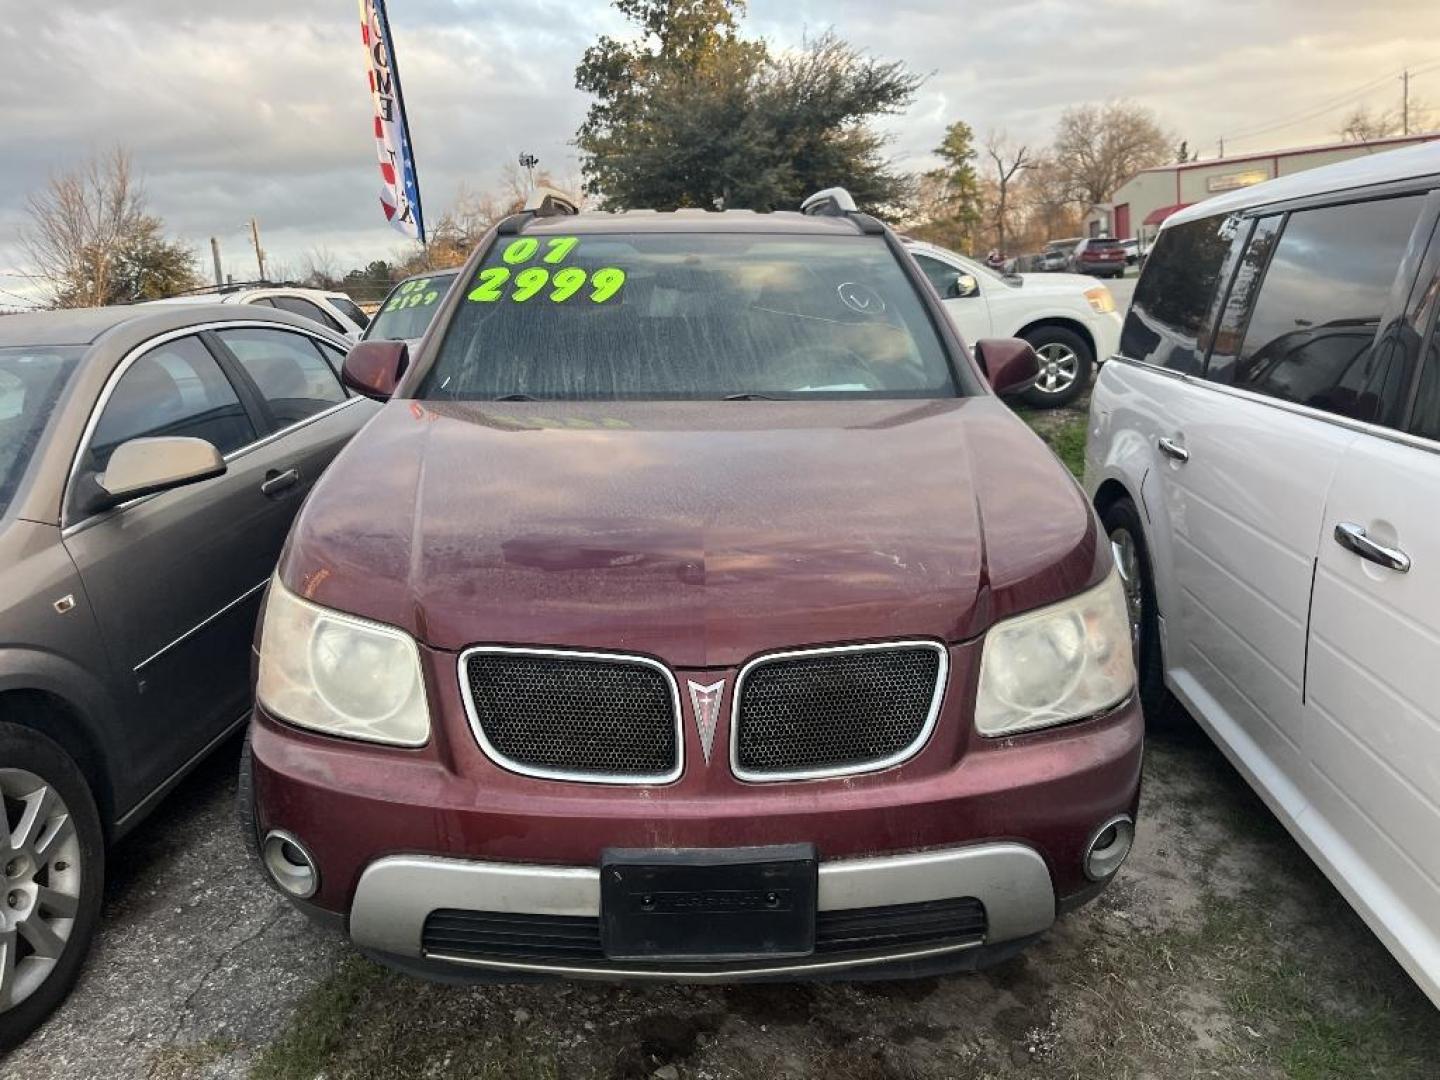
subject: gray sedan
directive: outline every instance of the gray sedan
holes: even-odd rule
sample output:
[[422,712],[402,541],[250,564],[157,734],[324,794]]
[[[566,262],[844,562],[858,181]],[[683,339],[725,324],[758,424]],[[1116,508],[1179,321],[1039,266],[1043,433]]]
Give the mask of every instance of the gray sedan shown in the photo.
[[300,504],[314,480],[378,406],[344,389],[339,374],[347,340],[295,315],[253,307],[188,306],[93,309],[0,318],[0,1050],[22,1038],[69,992],[93,934],[101,901],[106,845],[136,824],[189,769],[240,725],[247,713],[250,645],[264,589]]

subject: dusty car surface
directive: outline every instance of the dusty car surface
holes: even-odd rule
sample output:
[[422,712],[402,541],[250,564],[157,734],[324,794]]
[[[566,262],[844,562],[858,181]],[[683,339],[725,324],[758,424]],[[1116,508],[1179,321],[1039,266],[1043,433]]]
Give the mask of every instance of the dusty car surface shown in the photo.
[[133,828],[189,769],[240,725],[248,712],[248,644],[266,584],[297,509],[318,474],[376,406],[343,390],[338,374],[346,341],[295,315],[229,305],[139,306],[14,315],[0,321],[0,1048],[19,1040],[61,1000],[78,974],[98,918],[105,875],[106,843]]
[[242,764],[243,809],[270,878],[315,918],[344,927],[359,948],[403,969],[433,976],[741,980],[910,975],[979,965],[1011,954],[1110,881],[1130,848],[1143,738],[1123,595],[1095,515],[1059,463],[991,390],[1023,391],[1039,373],[1032,348],[1013,339],[979,342],[971,359],[900,240],[836,189],[809,200],[807,213],[559,214],[549,201],[502,222],[471,259],[413,360],[403,343],[364,343],[347,358],[346,379],[390,401],[317,486],[290,538],[262,617],[251,757]]

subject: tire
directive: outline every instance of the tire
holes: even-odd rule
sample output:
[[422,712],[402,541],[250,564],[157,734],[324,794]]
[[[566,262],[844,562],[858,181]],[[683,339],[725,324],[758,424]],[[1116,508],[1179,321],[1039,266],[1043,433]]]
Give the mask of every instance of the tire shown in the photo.
[[[1135,504],[1126,496],[1108,506],[1101,516],[1102,525],[1116,555],[1116,564],[1125,586],[1133,635],[1138,629],[1138,640],[1133,645],[1137,652],[1136,661],[1137,684],[1143,712],[1151,726],[1162,725],[1173,713],[1173,705],[1164,684],[1163,659],[1153,575],[1143,523]],[[1129,539],[1132,559],[1125,558],[1122,531]],[[1136,592],[1132,592],[1132,586],[1137,590],[1140,609],[1137,628],[1134,610]]]
[[[1019,396],[1030,407],[1045,409],[1063,407],[1073,401],[1088,387],[1094,364],[1094,355],[1091,346],[1081,335],[1064,327],[1047,325],[1037,327],[1023,334],[1023,338],[1033,346],[1041,358],[1042,370],[1040,382]],[[1057,365],[1054,371],[1046,370],[1052,361]],[[1054,389],[1045,389],[1047,382],[1054,384]]]
[[0,1052],[16,1045],[44,1021],[72,990],[94,937],[104,892],[105,853],[103,832],[93,793],[76,763],[59,745],[38,732],[16,724],[0,722],[0,790],[4,795],[5,816],[0,821],[11,844],[31,807],[41,807],[48,821],[28,828],[19,851],[0,857],[0,873],[7,876],[0,893],[0,949],[14,949],[19,959],[0,966]]

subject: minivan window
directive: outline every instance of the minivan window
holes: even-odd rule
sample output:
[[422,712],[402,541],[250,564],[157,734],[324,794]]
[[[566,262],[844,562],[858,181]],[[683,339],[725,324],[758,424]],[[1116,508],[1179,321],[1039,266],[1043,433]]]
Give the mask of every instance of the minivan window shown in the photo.
[[341,295],[332,295],[327,298],[328,302],[359,327],[363,329],[368,326],[369,318],[361,308],[348,297]]
[[1203,366],[1206,343],[1204,330],[1233,245],[1242,228],[1238,218],[1217,216],[1173,226],[1162,231],[1146,261],[1123,328],[1120,351],[1124,357],[1197,375]]
[[[1263,277],[1232,376],[1237,387],[1363,421],[1377,422],[1399,404],[1394,399],[1405,392],[1404,379],[1390,379],[1372,348],[1425,197],[1419,195],[1297,211],[1289,215]],[[1398,360],[1393,350],[1383,355]]]
[[184,436],[208,440],[224,455],[256,439],[255,430],[235,391],[211,354],[197,338],[188,336],[159,345],[135,360],[115,385],[93,433],[85,468],[102,473],[113,451],[122,443],[139,437]]
[[660,232],[499,238],[472,281],[456,284],[465,291],[435,360],[417,392],[421,398],[491,399],[519,395],[541,399],[715,399],[738,395],[801,396],[954,397],[958,391],[945,349],[917,290],[886,242],[874,237]]
[[0,516],[6,512],[64,387],[84,352],[84,347],[17,347],[0,347]]
[[1284,220],[1283,213],[1255,220],[1247,243],[1231,278],[1231,285],[1218,319],[1205,371],[1207,380],[1229,384],[1232,380],[1235,363],[1239,354],[1249,314]]
[[1421,437],[1440,442],[1440,333],[1432,331],[1423,364],[1409,431]]

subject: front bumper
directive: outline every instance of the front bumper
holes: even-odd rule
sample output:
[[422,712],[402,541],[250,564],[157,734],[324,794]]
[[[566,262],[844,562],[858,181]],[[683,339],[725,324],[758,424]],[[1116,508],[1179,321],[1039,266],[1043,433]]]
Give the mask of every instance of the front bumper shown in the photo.
[[984,931],[935,936],[932,940],[902,940],[796,958],[707,964],[614,962],[563,953],[563,941],[530,945],[531,950],[558,949],[562,956],[503,956],[426,941],[426,922],[435,911],[470,909],[529,920],[539,915],[565,919],[566,941],[584,933],[585,921],[600,919],[600,871],[595,868],[490,863],[419,856],[391,856],[372,862],[360,879],[350,916],[350,937],[360,948],[405,968],[440,973],[462,969],[497,976],[541,976],[682,982],[738,981],[771,978],[815,978],[924,964],[1028,939],[1050,927],[1055,917],[1054,892],[1046,863],[1032,848],[1001,841],[955,849],[820,863],[818,912],[870,912],[970,898],[984,906]]

